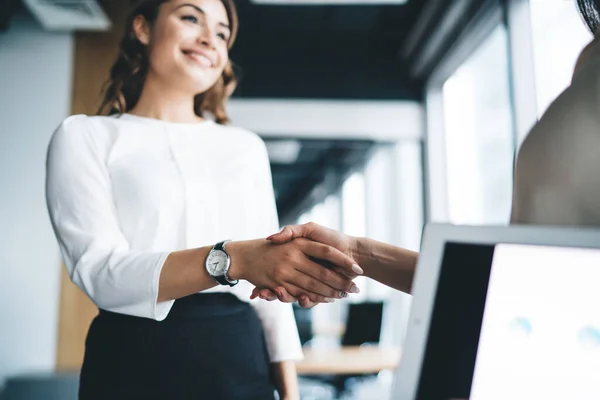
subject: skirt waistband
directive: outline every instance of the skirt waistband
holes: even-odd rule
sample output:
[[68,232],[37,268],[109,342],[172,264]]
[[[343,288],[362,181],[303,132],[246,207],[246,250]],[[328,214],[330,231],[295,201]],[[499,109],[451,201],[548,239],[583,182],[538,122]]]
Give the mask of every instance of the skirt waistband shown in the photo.
[[[231,293],[197,293],[175,300],[166,320],[193,318],[201,318],[231,316],[248,311],[251,307],[249,303],[241,300]],[[115,318],[138,318],[101,309],[99,316]]]

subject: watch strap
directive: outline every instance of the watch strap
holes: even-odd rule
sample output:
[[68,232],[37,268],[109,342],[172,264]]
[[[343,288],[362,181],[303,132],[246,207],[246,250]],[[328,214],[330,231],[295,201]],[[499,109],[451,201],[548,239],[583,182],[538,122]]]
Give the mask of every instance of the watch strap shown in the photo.
[[219,275],[221,276],[213,276],[214,279],[221,285],[234,286],[234,283],[229,282],[225,277],[224,275]]
[[227,240],[220,242],[214,245],[213,249],[216,250],[225,251],[225,245],[231,240]]

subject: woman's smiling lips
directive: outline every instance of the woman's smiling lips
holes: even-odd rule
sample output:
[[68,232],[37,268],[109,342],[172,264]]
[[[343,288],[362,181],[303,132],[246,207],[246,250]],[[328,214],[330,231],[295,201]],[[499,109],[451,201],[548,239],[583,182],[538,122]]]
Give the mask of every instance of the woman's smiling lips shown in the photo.
[[213,57],[207,52],[203,50],[199,49],[192,49],[188,50],[184,50],[183,52],[185,55],[201,65],[208,68],[213,68],[215,64]]

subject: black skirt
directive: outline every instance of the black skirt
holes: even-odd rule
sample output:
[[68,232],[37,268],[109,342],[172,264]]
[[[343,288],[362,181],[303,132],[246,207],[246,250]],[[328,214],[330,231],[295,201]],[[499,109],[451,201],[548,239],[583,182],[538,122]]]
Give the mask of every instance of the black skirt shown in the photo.
[[79,396],[80,400],[101,399],[118,400],[122,399],[225,400],[274,400],[274,388],[261,323],[252,307],[231,294],[196,294],[176,301],[167,318],[160,322],[145,318],[133,317],[101,310],[92,323],[86,341],[85,357],[81,373]]

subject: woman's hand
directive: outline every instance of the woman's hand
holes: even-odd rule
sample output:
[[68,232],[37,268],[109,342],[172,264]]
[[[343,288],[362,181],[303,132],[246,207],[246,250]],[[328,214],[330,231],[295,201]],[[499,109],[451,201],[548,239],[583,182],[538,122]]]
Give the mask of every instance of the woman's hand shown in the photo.
[[[231,265],[228,276],[232,279],[243,279],[261,288],[271,288],[284,291],[286,295],[295,297],[305,294],[310,301],[317,303],[334,301],[334,299],[346,297],[348,292],[356,292],[357,288],[352,281],[354,261],[350,256],[331,246],[305,239],[300,239],[278,245],[265,240],[256,240],[240,242],[232,242],[226,245],[231,258]],[[333,266],[334,270],[323,266],[314,261],[321,260]]]
[[[266,239],[277,244],[284,244],[299,238],[306,238],[319,243],[331,246],[335,248],[353,259],[356,249],[356,239],[352,237],[309,221],[307,224],[288,226],[284,227],[280,232],[269,237]],[[254,289],[251,298],[259,297],[265,300],[271,301],[278,299],[283,302],[299,302],[300,306],[307,308],[313,307],[318,303],[313,301],[307,294],[302,294],[298,296],[291,294],[283,287],[277,287],[272,290],[259,287]],[[333,270],[352,279],[359,275],[363,275],[363,270],[355,263],[350,270],[346,269],[340,269],[334,265]]]

